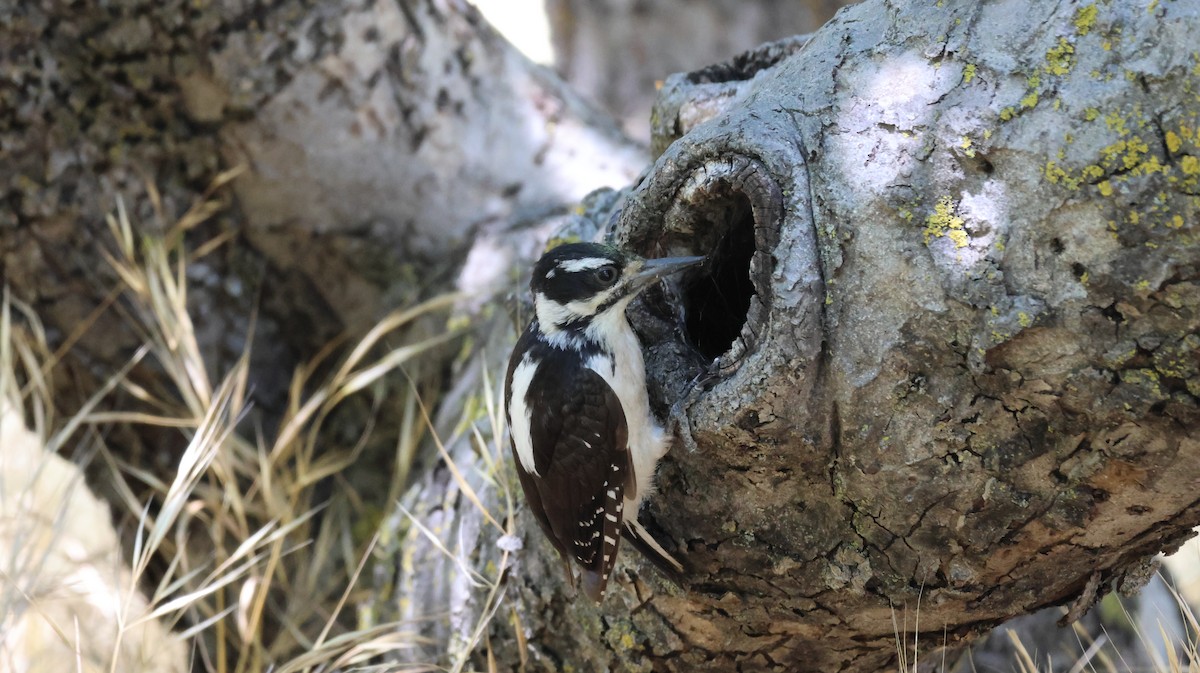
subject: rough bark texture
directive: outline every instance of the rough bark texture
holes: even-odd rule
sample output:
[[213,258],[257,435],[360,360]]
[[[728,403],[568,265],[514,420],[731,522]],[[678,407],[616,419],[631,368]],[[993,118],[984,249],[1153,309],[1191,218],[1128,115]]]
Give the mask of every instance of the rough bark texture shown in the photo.
[[[644,164],[643,151],[618,134],[615,125],[584,104],[549,72],[526,61],[490,29],[468,3],[452,0],[240,3],[124,2],[65,3],[0,2],[0,263],[3,276],[61,338],[79,326],[110,290],[100,247],[104,240],[103,219],[121,195],[138,225],[166,227],[179,217],[222,169],[247,168],[231,185],[235,199],[203,237],[222,229],[236,234],[234,242],[192,266],[195,312],[203,314],[201,342],[216,355],[239,355],[256,304],[261,308],[254,368],[260,402],[286,387],[292,368],[345,327],[361,328],[420,289],[447,286],[473,235],[566,208],[594,188],[628,182]],[[122,360],[139,342],[106,312],[75,352],[102,367]],[[149,183],[161,196],[161,218],[145,188]]]
[[[103,220],[121,196],[136,227],[153,232],[170,228],[221,171],[241,166],[245,171],[217,195],[227,207],[190,235],[196,245],[226,236],[225,243],[188,265],[189,308],[210,373],[224,373],[244,351],[253,324],[251,379],[254,425],[271,432],[296,371],[341,332],[361,331],[388,310],[450,287],[472,241],[495,241],[511,226],[566,212],[593,188],[630,182],[646,164],[645,148],[627,140],[610,120],[585,104],[551,73],[524,60],[461,0],[207,2],[120,0],[65,3],[0,0],[0,272],[6,289],[33,306],[55,344],[73,344],[57,375],[56,404],[69,411],[126,361],[143,340],[112,302],[118,283],[101,251],[112,246]],[[387,398],[375,424],[368,409],[356,408],[322,448],[333,453],[365,426],[375,429],[357,462],[340,475],[383,508],[404,410]],[[136,442],[114,446],[130,462],[158,475],[170,471],[186,442],[177,433],[158,433],[141,455]],[[502,254],[487,269],[473,280],[505,288],[513,275]],[[143,363],[131,375],[153,391],[162,371]],[[453,352],[424,358],[421,373],[442,373]],[[346,567],[359,562],[347,545]]]
[[[637,321],[652,348],[652,390],[661,413],[699,380],[684,408],[696,450],[675,450],[660,470],[662,493],[643,517],[691,566],[686,588],[669,587],[630,552],[604,606],[584,604],[563,585],[559,564],[525,516],[519,542],[488,527],[460,488],[469,483],[495,505],[504,483],[473,469],[470,435],[453,445],[464,482],[435,471],[415,494],[462,556],[499,572],[511,603],[490,622],[497,666],[553,670],[878,670],[894,657],[892,609],[921,607],[922,643],[970,636],[1013,615],[1060,603],[1079,613],[1104,590],[1137,586],[1148,554],[1175,546],[1200,519],[1197,418],[1200,293],[1197,272],[1199,56],[1189,46],[1200,28],[1197,6],[1180,0],[1045,3],[953,0],[912,6],[875,0],[847,10],[808,41],[788,41],[736,63],[673,80],[657,116],[659,160],[621,204],[601,193],[578,219],[592,227],[621,212],[615,237],[647,254],[693,251],[713,256],[709,275],[687,279],[674,303],[650,296]],[[343,325],[361,323],[417,283],[447,250],[462,254],[471,237],[493,244],[503,222],[539,215],[605,182],[633,179],[637,153],[612,133],[589,131],[590,113],[548,78],[519,61],[460,2],[211,4],[130,2],[0,5],[0,167],[3,277],[63,337],[82,323],[109,290],[94,245],[101,217],[123,193],[143,224],[156,217],[145,183],[158,185],[166,225],[224,168],[245,161],[235,206],[215,225],[238,232],[237,243],[196,267],[194,308],[213,350],[240,351],[250,305],[262,297],[257,374],[256,391],[281,390],[293,363]],[[413,616],[452,614],[451,642],[491,609],[453,562],[413,545],[406,608]],[[84,338],[85,362],[104,372],[133,346],[106,313]],[[599,167],[599,178],[571,176],[567,164]],[[493,329],[490,355],[503,357],[503,330]]]
[[702,3],[686,0],[546,0],[555,52],[556,67],[576,90],[598,103],[620,120],[629,134],[638,139],[650,137],[649,112],[654,101],[656,84],[672,73],[694,69],[699,65],[721,61],[766,42],[815,30],[850,0],[708,0]]
[[[580,600],[564,585],[553,553],[525,518],[525,549],[507,574],[514,618],[495,623],[491,645],[503,668],[606,670],[875,671],[893,664],[895,611],[920,609],[921,643],[954,644],[1015,616],[1062,604],[1074,619],[1110,589],[1135,590],[1147,580],[1150,555],[1176,548],[1200,521],[1200,278],[1196,228],[1200,206],[1199,121],[1200,58],[1188,40],[1200,30],[1200,10],[1193,3],[956,1],[913,4],[873,0],[845,10],[787,58],[750,59],[690,77],[696,99],[720,100],[705,113],[661,125],[674,140],[620,207],[615,238],[646,254],[707,253],[711,271],[678,287],[681,319],[653,296],[636,318],[648,346],[652,394],[662,413],[697,380],[683,406],[696,448],[673,450],[659,470],[661,493],[642,516],[691,565],[686,587],[671,587],[628,551],[614,590],[601,607]],[[682,78],[660,116],[687,107],[689,75]],[[482,561],[497,559],[487,531],[469,552]],[[515,624],[530,644],[527,653],[508,635]]]

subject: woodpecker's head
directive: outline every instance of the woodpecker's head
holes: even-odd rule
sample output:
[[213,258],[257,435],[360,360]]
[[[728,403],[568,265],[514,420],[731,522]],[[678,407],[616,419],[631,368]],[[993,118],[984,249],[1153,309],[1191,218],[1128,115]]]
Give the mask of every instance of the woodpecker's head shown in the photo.
[[561,331],[585,331],[608,318],[623,320],[623,314],[630,301],[656,279],[703,261],[703,257],[664,258],[647,260],[609,246],[591,243],[574,243],[558,246],[544,254],[535,265],[531,281],[537,318],[542,330],[548,335]]

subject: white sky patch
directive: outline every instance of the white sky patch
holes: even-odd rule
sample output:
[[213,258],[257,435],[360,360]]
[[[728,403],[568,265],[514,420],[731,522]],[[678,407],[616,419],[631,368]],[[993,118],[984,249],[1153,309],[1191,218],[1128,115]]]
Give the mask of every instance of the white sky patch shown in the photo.
[[554,58],[548,18],[545,9],[544,0],[474,0],[473,3],[480,11],[492,26],[529,59],[540,64],[550,66],[554,65]]

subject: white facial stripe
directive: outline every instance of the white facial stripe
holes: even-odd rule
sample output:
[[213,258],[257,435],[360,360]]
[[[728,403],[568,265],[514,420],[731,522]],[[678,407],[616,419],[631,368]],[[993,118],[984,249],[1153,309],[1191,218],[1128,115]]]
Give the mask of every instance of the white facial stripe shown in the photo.
[[556,267],[567,272],[577,272],[587,270],[596,269],[614,263],[610,259],[599,257],[590,257],[581,259],[565,260],[558,263]]
[[577,300],[568,303],[566,307],[571,313],[581,316],[592,316],[596,314],[599,309],[611,296],[615,291],[615,287],[597,295],[586,301]]
[[540,325],[547,334],[551,334],[569,321],[573,314],[569,307],[548,298],[542,293],[536,293],[535,298],[535,309]]
[[[564,304],[550,299],[543,293],[536,293],[535,298],[535,311],[543,331],[547,336],[551,337],[571,320],[594,316],[603,304],[608,301],[619,288],[611,288],[587,300],[577,300]],[[629,301],[623,301],[616,304],[607,311],[615,308],[622,314]]]
[[510,414],[511,424],[510,432],[513,438],[519,461],[526,472],[539,476],[535,462],[531,434],[532,410],[527,403],[526,397],[536,369],[532,360],[527,354],[514,371],[512,382],[512,393]]

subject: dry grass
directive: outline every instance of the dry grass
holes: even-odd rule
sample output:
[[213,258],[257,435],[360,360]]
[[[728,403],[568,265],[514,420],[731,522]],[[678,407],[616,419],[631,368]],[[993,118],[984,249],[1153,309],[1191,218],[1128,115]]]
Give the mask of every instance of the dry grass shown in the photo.
[[[456,297],[444,296],[389,314],[334,361],[333,345],[293,376],[284,413],[271,437],[247,427],[248,352],[217,377],[204,360],[187,307],[186,265],[224,242],[217,239],[189,253],[183,246],[184,235],[219,208],[210,193],[163,235],[139,234],[122,208],[108,220],[114,246],[109,261],[121,284],[97,311],[120,310],[145,344],[119,371],[112,372],[79,407],[60,414],[54,403],[52,378],[67,349],[91,326],[85,323],[53,352],[35,314],[5,292],[0,310],[0,400],[15,404],[48,454],[95,455],[127,516],[136,523],[126,561],[132,576],[116,609],[116,639],[103,663],[109,672],[133,670],[121,642],[150,622],[165,624],[191,647],[191,669],[224,673],[267,671],[294,673],[339,670],[467,670],[476,656],[495,667],[487,629],[502,607],[503,579],[513,546],[500,543],[495,564],[475,564],[463,550],[410,515],[410,534],[424,539],[461,573],[478,597],[472,622],[453,646],[424,641],[415,622],[373,622],[349,614],[368,593],[362,575],[387,528],[362,533],[357,521],[376,519],[342,473],[359,456],[375,424],[366,422],[356,442],[332,445],[323,438],[335,411],[351,399],[365,396],[378,414],[385,390],[402,420],[387,501],[399,502],[411,479],[417,444],[429,436],[463,497],[496,539],[513,538],[514,495],[503,477],[503,413],[486,366],[455,427],[442,442],[416,380],[396,391],[383,387],[384,380],[418,362],[422,355],[460,336],[458,330],[418,339],[408,330],[418,318],[445,313]],[[134,461],[119,441],[149,427],[177,434],[187,441],[169,473]],[[1174,596],[1190,635],[1153,667],[1154,673],[1181,673],[1200,669],[1197,616],[1179,595]],[[1108,633],[1091,634],[1076,626],[1080,652],[1069,673],[1130,671],[1132,666],[1105,651]],[[919,601],[910,633],[908,609],[892,613],[898,669],[907,673],[938,668],[921,663]],[[37,558],[26,559],[0,593],[0,621],[26,607],[38,612],[38,597],[20,591],[22,575],[37,576]],[[1029,651],[1014,632],[1009,632],[1014,652],[1012,670],[1028,673],[1058,670]],[[439,652],[440,664],[380,664],[384,658],[429,645]],[[58,637],[76,649],[74,670],[85,671],[79,623],[56,625]],[[330,498],[318,501],[317,485],[332,478],[338,483]],[[1170,637],[1160,626],[1160,634],[1138,633],[1144,648]],[[102,404],[119,390],[128,409]],[[517,611],[509,615],[518,642],[523,634]],[[472,465],[466,466],[454,447],[468,446]],[[135,369],[153,376],[130,377]]]
[[[1171,623],[1176,615],[1183,629],[1165,624],[1162,619],[1149,620],[1130,614],[1124,602],[1113,596],[1108,597],[1104,606],[1112,606],[1106,612],[1119,611],[1118,622],[1124,628],[1131,629],[1138,646],[1134,652],[1114,647],[1114,639],[1104,624],[1112,618],[1104,616],[1099,633],[1091,633],[1082,621],[1073,623],[1065,633],[1073,635],[1078,649],[1072,659],[1055,661],[1051,654],[1031,652],[1018,630],[999,627],[988,637],[993,639],[998,636],[1006,639],[1012,657],[1004,670],[1019,673],[1185,673],[1200,671],[1200,625],[1195,608],[1176,590],[1168,586],[1177,614],[1171,616]],[[897,663],[896,669],[901,673],[915,673],[920,670],[947,673],[977,673],[981,672],[968,650],[966,658],[948,665],[945,647],[927,647],[939,651],[940,663],[921,660],[918,636],[920,604],[914,613],[911,640],[909,635],[907,609],[902,607],[899,619],[895,607],[892,614]],[[1106,611],[1099,605],[1096,610]]]
[[[430,351],[462,335],[461,328],[425,338],[411,337],[409,329],[418,318],[445,313],[456,297],[442,296],[390,314],[335,361],[333,346],[293,375],[286,409],[272,438],[248,425],[249,353],[245,353],[226,371],[211,377],[187,309],[186,265],[222,243],[219,239],[189,253],[183,246],[184,234],[220,208],[211,195],[234,175],[223,175],[199,203],[163,235],[139,234],[121,207],[108,221],[115,248],[108,258],[122,285],[102,309],[121,309],[145,345],[121,371],[114,372],[83,407],[56,418],[50,376],[65,353],[49,350],[34,314],[5,298],[0,355],[3,382],[51,453],[75,446],[92,446],[123,509],[137,524],[127,561],[134,579],[120,611],[118,635],[152,619],[175,629],[192,649],[191,669],[217,672],[375,670],[382,657],[424,645],[413,623],[371,623],[350,614],[367,591],[361,580],[381,533],[363,535],[356,523],[380,518],[340,475],[361,453],[375,425],[369,418],[356,441],[346,446],[325,440],[333,413],[353,397],[365,398],[374,413],[397,408],[402,421],[387,499],[395,503],[410,481],[416,447],[432,426],[416,380],[398,393],[382,385]],[[134,453],[116,442],[150,428],[181,435],[187,442],[171,473],[129,460]],[[489,383],[480,403],[467,411],[483,415],[493,437],[466,423],[488,474],[498,475],[502,416]],[[485,626],[499,607],[503,560],[495,577],[471,573],[486,606],[467,646],[453,663],[453,670],[462,670],[471,651],[483,644]],[[467,478],[456,473],[461,488],[501,535],[512,534],[512,498],[506,487],[500,490],[506,513],[489,513]],[[337,484],[325,501],[318,501],[316,487],[331,478]],[[138,586],[148,597],[146,611],[130,611]],[[112,672],[129,670],[116,647],[107,667]],[[99,404],[119,389],[124,408]],[[21,331],[11,329],[13,307],[24,312]],[[386,670],[440,670],[426,664]],[[68,348],[89,326],[67,337]],[[0,618],[11,608],[0,602]]]

